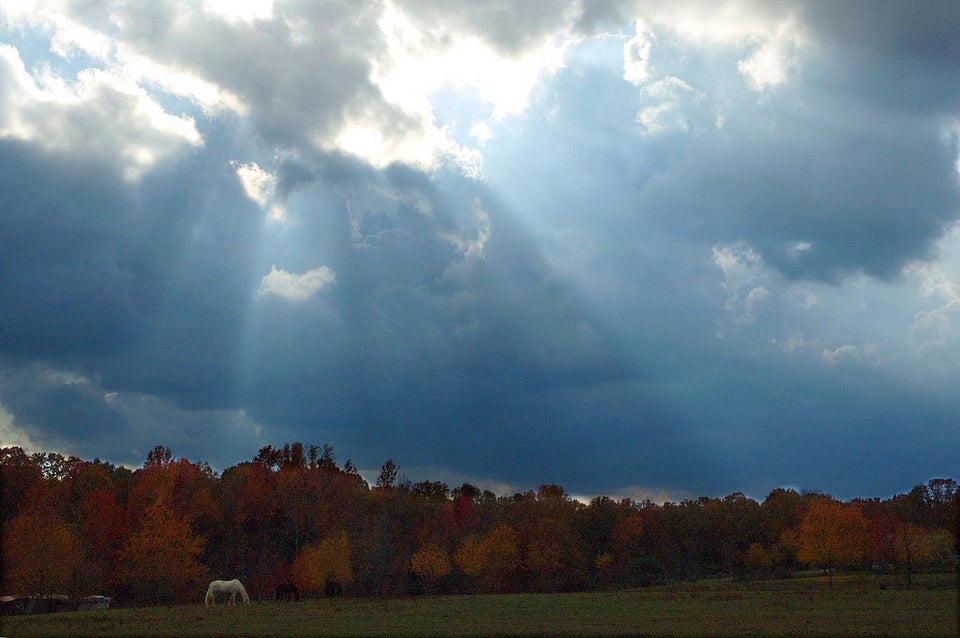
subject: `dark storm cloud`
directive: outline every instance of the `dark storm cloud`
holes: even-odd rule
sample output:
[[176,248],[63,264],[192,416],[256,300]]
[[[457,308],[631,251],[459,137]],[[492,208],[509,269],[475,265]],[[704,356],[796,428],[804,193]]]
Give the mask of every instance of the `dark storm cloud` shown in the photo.
[[0,142],[0,192],[4,193],[0,208],[4,219],[0,227],[0,296],[5,301],[0,307],[0,339],[5,355],[30,360],[37,358],[82,358],[93,354],[104,355],[119,348],[133,336],[136,309],[130,298],[131,279],[120,269],[120,250],[128,230],[123,213],[130,203],[119,182],[101,178],[98,165],[49,155],[18,142]]
[[[960,87],[954,67],[940,62],[960,55],[955,39],[945,38],[944,24],[960,25],[955,6],[925,5],[916,9],[899,5],[839,7],[819,3],[800,8],[801,26],[808,28],[793,78],[762,96],[732,82],[737,66],[708,48],[695,63],[680,63],[672,41],[655,44],[652,60],[661,77],[649,80],[648,86],[665,77],[677,77],[701,95],[692,105],[674,106],[681,123],[692,129],[681,144],[666,135],[661,144],[671,169],[660,172],[646,186],[642,209],[676,222],[677,231],[699,235],[704,242],[747,240],[768,262],[790,276],[835,280],[857,271],[884,278],[895,277],[908,261],[928,257],[931,245],[960,212],[957,187],[956,148],[944,141],[944,127],[960,105]],[[662,100],[659,93],[641,87],[641,99]],[[722,126],[712,126],[715,115],[722,116]]]
[[[406,54],[447,51],[457,38],[478,38],[508,59],[570,34],[622,33],[570,45],[567,66],[539,78],[525,111],[513,118],[482,120],[491,107],[465,95],[450,97],[456,122],[388,100],[377,78],[393,55],[381,4],[276,2],[271,17],[229,20],[177,2],[117,8],[114,23],[85,4],[84,24],[109,30],[116,65],[141,54],[170,71],[186,71],[222,91],[217,100],[165,93],[159,70],[135,88],[106,72],[86,74],[61,93],[42,70],[0,49],[0,403],[34,442],[135,463],[157,442],[221,468],[252,457],[260,444],[332,443],[340,456],[373,468],[391,456],[405,468],[439,467],[455,476],[500,481],[521,490],[554,481],[577,493],[749,493],[757,497],[784,483],[849,496],[888,493],[950,469],[958,445],[953,394],[923,384],[957,378],[955,361],[923,377],[929,343],[941,354],[955,347],[953,271],[935,252],[959,214],[955,142],[947,133],[957,114],[956,5],[844,5],[761,3],[460,3],[443,8],[412,0],[393,4],[424,38]],[[490,139],[448,140],[484,156],[468,178],[452,163],[423,166],[393,148],[427,130],[450,134],[483,124]],[[646,68],[624,80],[624,27],[638,17],[649,31],[627,51],[644,51]],[[354,119],[382,134],[355,158],[338,141]],[[263,180],[253,194],[237,167]],[[931,273],[904,268],[928,258]],[[769,67],[743,65],[760,52]]]
[[37,441],[55,447],[73,447],[77,441],[94,434],[103,441],[113,441],[127,434],[128,424],[122,413],[104,401],[103,396],[89,379],[70,374],[52,373],[34,364],[5,370],[2,376],[4,405],[28,426],[28,434]]
[[0,274],[4,302],[0,310],[0,335],[5,357],[25,361],[39,360],[101,375],[111,389],[161,393],[205,408],[226,402],[239,328],[255,277],[245,262],[234,259],[238,251],[251,251],[259,221],[248,201],[240,195],[236,177],[226,165],[201,154],[131,185],[116,177],[109,166],[83,158],[43,154],[17,143],[4,143],[0,149],[3,186]]
[[[327,235],[335,228],[341,244],[327,261],[337,273],[337,285],[322,298],[295,310],[283,304],[261,300],[254,323],[257,352],[251,356],[249,387],[255,417],[287,426],[294,432],[321,434],[372,461],[390,454],[403,456],[409,463],[428,464],[438,458],[456,458],[471,449],[471,471],[514,466],[529,437],[562,438],[545,425],[547,418],[566,418],[547,407],[556,387],[591,387],[634,374],[607,330],[583,307],[574,290],[550,272],[509,215],[484,187],[452,175],[436,183],[401,168],[381,173],[340,164],[337,174],[357,189],[341,191],[346,201],[361,200],[370,192],[399,192],[421,208],[380,200],[381,207],[346,211],[342,202],[334,210],[302,218],[302,234]],[[583,430],[575,429],[561,437],[568,443],[585,440]],[[545,429],[541,437],[531,434],[532,428]],[[503,447],[504,438],[515,440],[514,446]],[[310,210],[325,210],[316,199]],[[324,163],[322,175],[329,175],[330,164]]]
[[[944,79],[955,78],[960,56],[955,36],[957,26],[960,22],[960,9],[955,2],[933,1],[913,4],[885,3],[881,6],[871,2],[811,3],[804,7],[802,14],[819,37],[840,51],[851,53],[861,50],[854,62],[893,71],[898,68],[888,66],[893,63],[941,75]],[[927,86],[927,90],[916,94],[914,99],[925,100],[938,97],[941,91],[950,91],[956,96],[956,82],[947,82],[945,86]],[[890,75],[885,83],[888,87],[912,86],[915,78],[899,75]],[[869,81],[879,80],[879,73],[870,73],[865,77]]]
[[723,130],[702,136],[695,148],[677,158],[676,170],[653,179],[646,189],[644,207],[667,220],[679,214],[680,230],[702,234],[705,241],[747,240],[772,264],[790,276],[834,280],[857,270],[885,278],[896,276],[907,261],[926,257],[931,245],[960,211],[953,157],[935,121],[907,121],[881,113],[864,117],[859,109],[842,114],[843,104],[834,107],[827,121],[816,114],[827,112],[820,104],[794,113],[782,108],[774,115],[765,109],[726,119]]
[[371,79],[371,60],[384,50],[377,22],[380,14],[375,4],[359,9],[354,2],[329,1],[308,3],[289,3],[271,20],[229,22],[193,9],[185,15],[180,2],[161,3],[153,7],[149,19],[142,16],[140,7],[127,7],[120,12],[127,27],[122,33],[129,48],[175,70],[187,70],[240,98],[250,110],[249,116],[258,133],[265,136],[270,143],[300,148],[335,133],[349,116],[373,118],[379,127],[394,133],[417,125],[405,113],[386,104]]

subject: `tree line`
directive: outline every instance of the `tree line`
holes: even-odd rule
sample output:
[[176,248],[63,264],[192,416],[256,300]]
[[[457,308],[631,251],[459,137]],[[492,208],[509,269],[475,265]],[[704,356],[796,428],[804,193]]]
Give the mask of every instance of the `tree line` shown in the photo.
[[841,501],[824,494],[776,488],[761,503],[740,493],[663,503],[598,496],[586,504],[569,496],[561,486],[544,484],[538,490],[501,497],[466,483],[452,489],[442,482],[402,480],[393,461],[385,462],[374,486],[363,479],[351,461],[338,466],[331,446],[292,444],[263,447],[254,458],[217,473],[208,464],[175,457],[168,447],[156,446],[138,470],[51,453],[26,454],[19,446],[0,449],[3,526],[3,594],[105,594],[126,605],[198,601],[211,578],[241,578],[254,598],[272,597],[275,585],[292,582],[306,595],[394,595],[478,592],[561,591],[635,587],[675,580],[724,575],[739,578],[784,577],[803,569],[872,569],[891,574],[891,582],[907,587],[917,570],[950,568],[956,561],[958,483],[951,478],[936,478],[890,498]]

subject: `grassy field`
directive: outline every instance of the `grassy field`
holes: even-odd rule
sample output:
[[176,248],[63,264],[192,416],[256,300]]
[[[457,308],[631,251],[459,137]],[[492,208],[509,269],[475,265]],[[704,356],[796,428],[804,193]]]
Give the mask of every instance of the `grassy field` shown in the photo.
[[659,587],[627,592],[558,594],[483,595],[384,599],[325,599],[291,603],[262,602],[245,606],[205,608],[201,605],[143,608],[2,618],[0,634],[10,638],[37,636],[938,636],[958,636],[958,595],[952,575],[923,578],[913,589],[881,588],[876,577],[839,579],[831,591],[820,578],[752,583],[716,582]]

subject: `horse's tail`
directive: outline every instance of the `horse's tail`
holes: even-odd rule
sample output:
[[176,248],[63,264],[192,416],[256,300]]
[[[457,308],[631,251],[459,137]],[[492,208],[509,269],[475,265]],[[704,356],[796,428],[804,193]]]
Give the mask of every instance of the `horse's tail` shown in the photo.
[[208,587],[204,600],[205,606],[209,606],[213,601],[215,604],[213,593],[213,587],[212,583]]

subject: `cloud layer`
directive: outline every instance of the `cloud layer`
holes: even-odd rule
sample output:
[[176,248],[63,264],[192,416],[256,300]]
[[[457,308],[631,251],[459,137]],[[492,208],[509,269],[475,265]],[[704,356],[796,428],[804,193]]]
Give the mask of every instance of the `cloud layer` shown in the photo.
[[375,468],[390,456],[414,478],[445,477],[518,490],[553,481],[578,494],[689,495],[745,491],[759,497],[782,484],[829,491],[838,496],[883,495],[956,470],[960,331],[960,191],[959,9],[953,4],[883,5],[759,2],[457,2],[274,2],[246,3],[16,3],[0,8],[0,440],[136,464],[157,443],[221,468],[252,457],[260,445],[294,440],[329,444],[362,467]]

